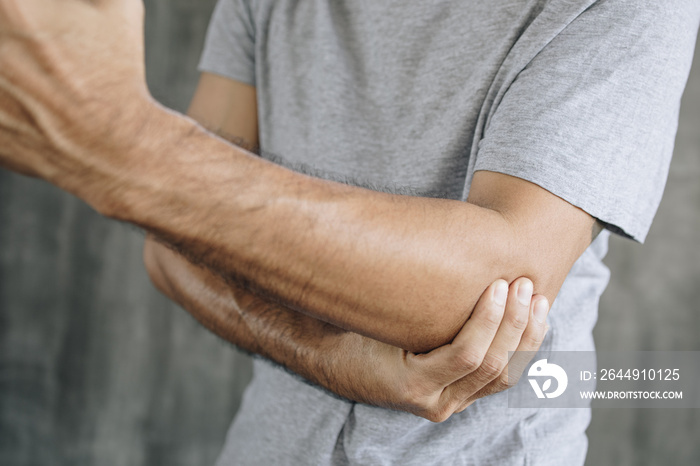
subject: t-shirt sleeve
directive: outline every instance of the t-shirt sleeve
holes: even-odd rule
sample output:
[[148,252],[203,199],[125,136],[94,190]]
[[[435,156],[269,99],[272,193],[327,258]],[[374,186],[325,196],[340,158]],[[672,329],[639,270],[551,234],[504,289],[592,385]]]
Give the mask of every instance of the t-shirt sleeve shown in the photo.
[[681,97],[690,69],[700,15],[700,3],[696,0],[603,0],[596,3],[576,18],[537,54],[512,82],[488,120],[478,147],[475,169],[500,172],[531,181],[585,211],[602,222],[612,231],[640,242],[644,241],[663,193],[674,143]]
[[216,6],[208,29],[202,56],[198,67],[200,71],[212,73],[255,86],[255,26],[248,2],[243,0],[219,0]]

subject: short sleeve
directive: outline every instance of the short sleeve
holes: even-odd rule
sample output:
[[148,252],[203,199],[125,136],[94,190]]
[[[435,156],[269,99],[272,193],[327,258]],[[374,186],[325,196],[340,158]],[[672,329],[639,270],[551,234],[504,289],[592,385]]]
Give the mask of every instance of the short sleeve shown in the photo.
[[696,0],[603,0],[595,3],[575,19],[538,53],[513,81],[487,122],[478,149],[474,169],[500,172],[531,181],[587,212],[604,223],[612,231],[643,243],[659,204],[665,186],[676,133],[680,101],[690,68],[700,16],[700,3]]
[[243,0],[219,0],[216,6],[208,29],[203,53],[199,65],[199,71],[212,73],[255,86],[255,24],[253,20],[248,2]]

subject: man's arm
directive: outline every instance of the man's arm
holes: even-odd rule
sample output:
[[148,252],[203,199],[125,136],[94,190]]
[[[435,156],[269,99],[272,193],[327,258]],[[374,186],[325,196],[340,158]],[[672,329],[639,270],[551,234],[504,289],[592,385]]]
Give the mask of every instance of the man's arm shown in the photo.
[[[107,214],[145,227],[197,263],[205,264],[225,277],[284,305],[336,325],[412,350],[424,351],[451,341],[470,313],[482,291],[498,277],[511,281],[519,276],[531,276],[537,291],[553,301],[570,267],[588,245],[593,221],[587,214],[541,188],[527,182],[501,174],[482,172],[475,175],[469,202],[416,198],[379,193],[300,175],[251,156],[204,131],[188,121],[175,117],[174,128],[148,144],[157,146],[138,158],[147,164],[124,175],[116,193],[98,208]],[[155,125],[160,128],[167,126],[164,119]],[[83,196],[90,200],[93,194],[85,191]]]
[[194,122],[156,106],[146,91],[143,75],[140,1],[103,0],[95,5],[76,1],[3,0],[0,4],[0,30],[16,31],[4,36],[0,56],[0,159],[5,167],[42,177],[81,197],[104,214],[143,226],[199,264],[286,306],[334,324],[414,351],[423,351],[453,340],[485,288],[497,278],[532,277],[536,291],[553,300],[571,265],[590,242],[591,216],[539,187],[522,180],[495,173],[479,172],[474,176],[469,202],[416,198],[380,193],[304,176],[264,161],[212,135]]
[[[161,244],[149,239],[144,250],[144,260],[153,282],[160,291],[181,305],[212,332],[240,347],[275,361],[310,381],[350,400],[409,412],[439,423],[456,412],[462,411],[477,399],[506,389],[514,384],[522,373],[531,354],[538,350],[545,333],[546,298],[524,296],[517,291],[526,288],[527,279],[519,279],[508,289],[507,283],[500,279],[486,290],[475,307],[473,314],[453,342],[426,354],[417,355],[387,344],[353,333],[261,299],[237,287],[228,285],[220,276],[190,263],[184,258]],[[509,351],[521,351],[509,360]]]
[[[275,361],[310,381],[351,400],[407,411],[438,422],[465,408],[476,399],[507,388],[522,365],[512,361],[506,366],[509,350],[535,351],[544,335],[544,315],[530,319],[530,307],[547,307],[546,297],[534,297],[530,306],[527,279],[520,279],[511,285],[512,292],[507,304],[494,302],[495,284],[485,291],[472,317],[454,342],[429,354],[417,356],[406,351],[339,328],[264,300],[223,281],[221,277],[190,263],[181,256],[149,237],[144,246],[144,262],[156,287],[183,307],[212,332],[242,348]],[[210,129],[249,146],[257,144],[255,88],[204,72],[188,113]],[[501,280],[501,293],[506,299],[507,284]]]

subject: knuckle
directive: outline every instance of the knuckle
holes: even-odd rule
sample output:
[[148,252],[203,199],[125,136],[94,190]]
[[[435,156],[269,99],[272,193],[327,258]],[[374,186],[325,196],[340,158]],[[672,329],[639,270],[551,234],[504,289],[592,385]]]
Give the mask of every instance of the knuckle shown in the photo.
[[484,377],[490,380],[494,379],[502,373],[505,366],[506,362],[501,356],[495,355],[488,355],[483,361],[479,369],[479,370]]
[[517,382],[513,377],[509,377],[508,372],[503,372],[489,385],[491,385],[490,389],[491,393],[496,393],[501,392],[513,387]]
[[483,357],[472,348],[468,347],[462,348],[455,352],[452,360],[455,371],[465,371],[472,372],[478,368],[481,365]]
[[512,374],[508,372],[504,372],[499,378],[497,385],[501,391],[514,387],[518,382],[520,378],[520,374]]
[[405,404],[421,411],[430,409],[428,402],[428,397],[426,397],[425,392],[420,384],[413,383],[406,386],[402,391],[403,396],[402,399],[403,404]]
[[533,355],[527,354],[530,352],[518,352],[513,354],[509,361],[505,371],[511,380],[514,380],[514,383],[518,383],[517,382],[525,370],[528,363],[531,359]]
[[510,388],[504,381],[499,378],[499,379],[495,380],[489,388],[489,393],[487,394],[491,395],[502,392]]
[[503,318],[503,310],[498,308],[493,305],[489,305],[487,310],[482,317],[481,321],[483,326],[490,330],[495,331],[500,325]]
[[521,333],[527,328],[529,320],[528,312],[514,312],[509,314],[506,318],[506,324]]
[[529,350],[534,350],[538,349],[541,345],[543,341],[543,332],[527,331],[522,337],[521,341],[523,345],[523,347]]
[[459,406],[455,411],[455,413],[460,413],[467,409],[474,401],[475,400],[471,399],[467,401],[466,401]]
[[432,422],[437,423],[441,423],[447,420],[451,415],[453,411],[449,405],[444,405],[442,406],[438,406],[428,411],[426,418]]

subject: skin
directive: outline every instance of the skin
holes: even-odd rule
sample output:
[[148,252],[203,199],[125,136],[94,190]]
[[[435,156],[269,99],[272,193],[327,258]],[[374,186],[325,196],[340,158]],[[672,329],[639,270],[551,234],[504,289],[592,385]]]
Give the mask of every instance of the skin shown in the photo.
[[[441,421],[465,408],[478,398],[503,390],[517,381],[526,361],[523,357],[508,361],[509,351],[533,352],[538,349],[546,330],[543,318],[549,307],[544,296],[531,297],[532,283],[523,277],[513,283],[505,305],[493,301],[495,289],[500,286],[503,295],[508,283],[499,279],[483,293],[470,319],[453,342],[429,353],[419,355],[345,330],[267,301],[228,283],[205,268],[198,267],[150,236],[144,247],[144,261],[155,286],[167,296],[180,304],[212,332],[246,350],[269,358],[318,385],[351,400],[410,412],[434,421]],[[249,146],[257,145],[256,109],[256,93],[254,87],[206,73],[202,76],[188,113],[211,130]],[[539,306],[542,313],[537,320],[533,311]]]
[[264,161],[214,136],[193,121],[159,107],[147,94],[143,73],[140,1],[104,0],[95,5],[80,1],[3,0],[0,4],[0,30],[15,30],[4,34],[0,56],[1,147],[0,162],[7,168],[41,177],[77,195],[105,215],[141,226],[197,263],[265,297],[321,320],[413,351],[426,351],[451,341],[467,319],[480,295],[496,279],[532,278],[536,291],[553,301],[571,265],[588,245],[593,221],[589,215],[534,184],[502,174],[479,171],[474,177],[469,202],[418,198],[380,193],[304,176]]
[[[541,317],[545,316],[548,308],[546,297],[530,297],[532,283],[526,278],[517,279],[509,288],[504,280],[495,281],[482,295],[471,317],[452,342],[428,353],[416,354],[337,327],[266,301],[225,282],[220,277],[190,263],[183,257],[154,241],[149,241],[144,256],[152,281],[160,291],[181,305],[212,332],[244,349],[275,361],[312,382],[350,400],[413,413],[435,422],[442,422],[456,412],[461,412],[479,398],[505,390],[517,382],[531,356],[539,347],[546,332],[545,321],[536,319],[535,310],[540,305]],[[502,302],[495,299],[499,286]],[[509,359],[509,352],[521,351]]]
[[[527,276],[533,281],[535,292],[553,301],[571,266],[589,244],[594,221],[588,214],[532,183],[498,173],[478,172],[473,179],[468,202],[418,198],[380,193],[300,175],[267,162],[217,137],[194,121],[160,107],[148,94],[143,69],[142,4],[134,0],[103,0],[91,2],[72,0],[0,0],[0,165],[23,174],[40,177],[80,197],[104,215],[141,226],[193,264],[232,287],[240,287],[282,308],[417,354],[460,341],[470,315],[476,322],[480,299],[492,283]],[[472,369],[483,357],[458,357],[460,369]],[[526,324],[510,322],[522,332]],[[478,344],[483,353],[489,342]]]

